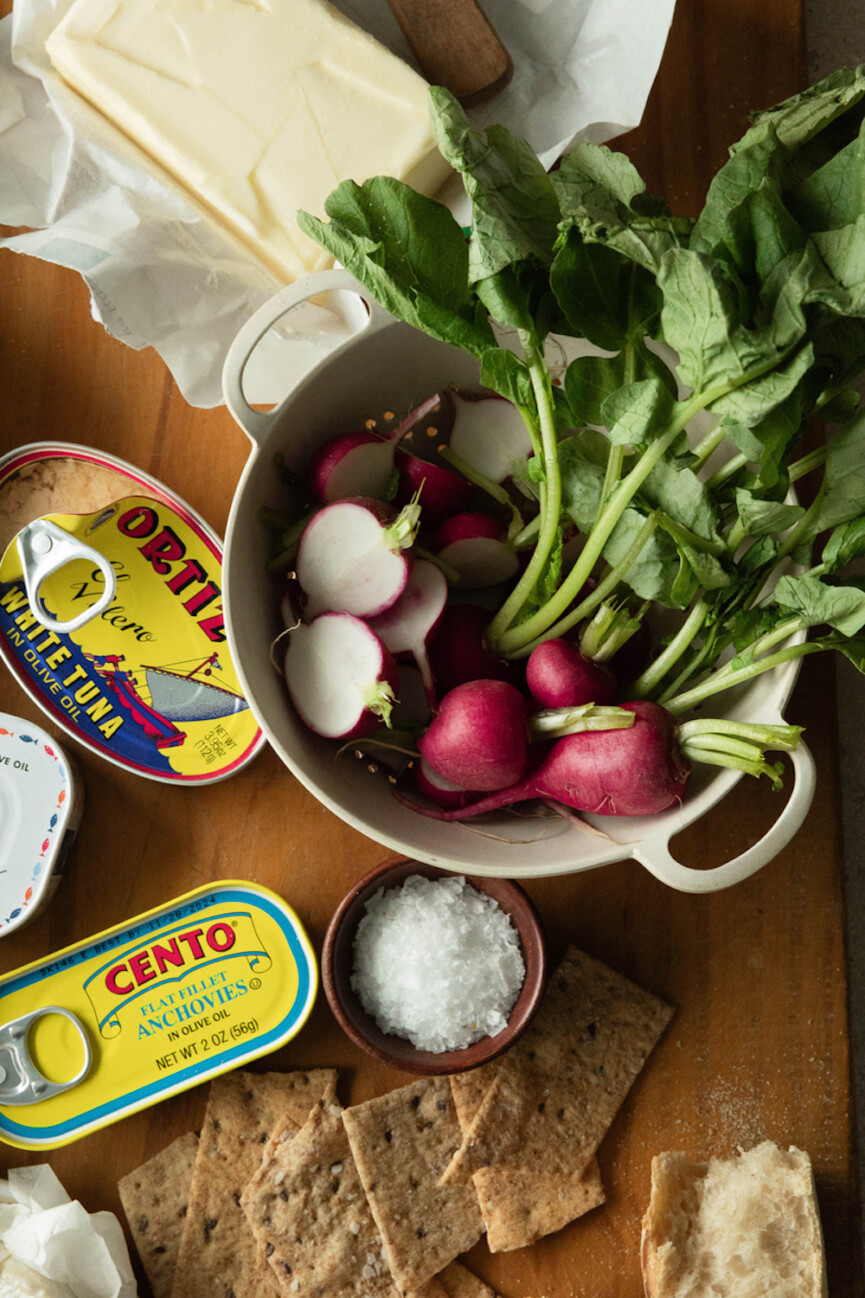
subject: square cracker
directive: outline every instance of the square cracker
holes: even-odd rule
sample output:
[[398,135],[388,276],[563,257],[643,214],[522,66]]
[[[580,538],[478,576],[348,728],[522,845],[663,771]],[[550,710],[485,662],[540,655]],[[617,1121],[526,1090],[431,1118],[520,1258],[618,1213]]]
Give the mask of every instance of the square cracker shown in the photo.
[[399,1298],[383,1253],[382,1239],[370,1211],[338,1106],[321,1101],[298,1134],[276,1132],[265,1148],[261,1165],[241,1196],[241,1205],[276,1277],[295,1293],[348,1298]]
[[474,1174],[473,1181],[487,1229],[487,1242],[491,1253],[511,1251],[527,1246],[560,1229],[606,1201],[597,1160],[593,1157],[582,1173],[552,1173],[548,1176],[537,1171],[494,1167],[481,1169]]
[[335,1096],[336,1072],[323,1069],[285,1074],[233,1072],[213,1079],[203,1124],[171,1298],[278,1298],[279,1292],[273,1274],[259,1253],[257,1242],[240,1207],[240,1195],[260,1164],[264,1145],[276,1126],[299,1126],[320,1098]]
[[491,1287],[457,1261],[450,1264],[439,1273],[437,1279],[447,1298],[498,1298],[497,1292]]
[[343,1120],[371,1210],[382,1237],[393,1276],[400,1291],[406,1293],[422,1285],[479,1239],[484,1230],[477,1198],[472,1184],[457,1184],[442,1188],[438,1183],[460,1143],[460,1131],[448,1081],[443,1076],[417,1080],[397,1090],[345,1110]]
[[440,1184],[444,1187],[465,1180],[481,1168],[495,1166],[517,1167],[548,1175],[582,1174],[674,1012],[666,1003],[593,958],[571,947],[548,985],[542,1004],[528,1029],[502,1061]]
[[[593,1157],[582,1173],[569,1171],[561,1176],[505,1164],[479,1169],[472,1177],[479,1201],[490,1252],[504,1252],[524,1247],[562,1228],[567,1224],[605,1201],[597,1159]],[[451,1076],[450,1081],[458,1118],[463,1134],[468,1130],[501,1064],[499,1059],[468,1072]]]
[[459,1262],[453,1262],[411,1295],[411,1298],[499,1298],[497,1292]]
[[198,1135],[189,1131],[118,1182],[118,1190],[131,1233],[155,1298],[170,1298],[171,1289],[188,1205],[190,1189],[198,1144]]
[[268,1110],[277,1111],[294,1122],[298,1130],[304,1125],[312,1110],[322,1099],[334,1103],[336,1096],[337,1073],[335,1069],[317,1068],[286,1073],[246,1074],[253,1079],[257,1104],[263,1116],[268,1117]]

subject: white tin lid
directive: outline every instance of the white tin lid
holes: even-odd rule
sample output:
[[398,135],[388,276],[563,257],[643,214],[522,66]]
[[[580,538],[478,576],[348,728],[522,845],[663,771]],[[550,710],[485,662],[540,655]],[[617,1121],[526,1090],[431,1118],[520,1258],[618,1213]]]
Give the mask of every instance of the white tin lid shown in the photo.
[[66,862],[81,818],[83,790],[66,754],[48,733],[32,723],[0,711],[0,913],[0,937],[30,922],[53,894]]

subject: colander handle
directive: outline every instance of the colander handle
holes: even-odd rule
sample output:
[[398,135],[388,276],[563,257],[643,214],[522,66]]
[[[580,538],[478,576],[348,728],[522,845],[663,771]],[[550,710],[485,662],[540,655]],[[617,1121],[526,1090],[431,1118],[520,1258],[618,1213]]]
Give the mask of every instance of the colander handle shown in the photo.
[[814,760],[807,746],[800,740],[797,748],[790,753],[794,777],[793,788],[783,810],[776,821],[757,843],[732,860],[708,870],[698,870],[683,865],[674,858],[669,847],[670,834],[665,832],[645,839],[635,846],[632,855],[661,881],[678,890],[693,893],[709,893],[729,887],[749,877],[769,862],[790,842],[807,815],[814,796],[816,777]]
[[264,335],[285,315],[296,307],[320,295],[334,291],[346,291],[359,297],[366,306],[368,317],[364,324],[337,347],[323,354],[320,361],[328,360],[353,341],[358,332],[376,331],[393,323],[393,317],[376,303],[348,271],[339,269],[317,273],[306,277],[287,287],[263,305],[243,326],[232,343],[224,363],[222,381],[224,399],[230,412],[254,443],[262,442],[291,394],[286,394],[279,406],[267,411],[257,410],[248,403],[244,393],[243,383],[246,366]]

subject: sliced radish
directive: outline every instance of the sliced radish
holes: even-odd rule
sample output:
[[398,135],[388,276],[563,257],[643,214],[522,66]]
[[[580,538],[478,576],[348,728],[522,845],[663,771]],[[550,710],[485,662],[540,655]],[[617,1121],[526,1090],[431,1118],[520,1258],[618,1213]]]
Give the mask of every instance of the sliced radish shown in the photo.
[[410,654],[419,668],[430,705],[435,702],[435,688],[426,645],[436,629],[445,610],[448,594],[447,582],[441,570],[432,562],[420,559],[415,561],[407,584],[396,603],[380,615],[370,620],[370,624],[394,656]]
[[321,509],[308,524],[301,538],[296,563],[297,578],[307,598],[305,613],[310,621],[324,611],[345,611],[360,617],[371,617],[382,613],[397,601],[407,584],[411,569],[410,549],[418,528],[420,511],[416,503],[409,504],[398,514],[392,507],[372,499],[359,497],[335,502]]
[[459,574],[459,588],[468,590],[494,586],[512,579],[519,571],[519,560],[515,552],[506,542],[507,529],[502,522],[486,514],[465,512],[445,520],[436,531],[431,542],[431,550],[446,564]]
[[380,496],[384,493],[394,468],[394,445],[390,438],[384,438],[371,431],[361,430],[340,435],[325,442],[313,456],[307,467],[306,479],[310,492],[320,500],[328,502],[351,496]]
[[310,624],[302,624],[291,632],[284,665],[285,678],[291,698],[301,718],[312,731],[327,738],[338,739],[361,738],[389,723],[398,680],[396,664],[390,653],[366,623],[346,612],[323,613]]
[[307,465],[306,479],[309,490],[320,500],[331,502],[349,497],[361,496],[382,497],[394,470],[395,454],[400,442],[422,418],[438,407],[441,399],[437,393],[410,412],[392,431],[383,434],[369,429],[355,430],[330,438],[319,447]]
[[524,466],[526,459],[533,454],[532,442],[525,424],[516,406],[500,396],[481,394],[475,395],[455,391],[451,393],[455,414],[448,445],[458,457],[484,477],[494,482],[499,483],[512,476],[516,470]]
[[399,472],[396,503],[403,504],[417,497],[421,506],[424,527],[434,526],[450,516],[465,509],[474,494],[474,486],[454,471],[425,461],[400,449],[396,457],[396,466]]

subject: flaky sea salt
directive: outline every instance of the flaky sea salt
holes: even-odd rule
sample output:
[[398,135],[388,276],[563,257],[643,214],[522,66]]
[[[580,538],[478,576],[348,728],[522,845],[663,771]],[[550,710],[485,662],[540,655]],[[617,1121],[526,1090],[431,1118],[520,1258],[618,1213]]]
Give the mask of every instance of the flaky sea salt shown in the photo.
[[416,1048],[438,1053],[467,1047],[487,1035],[494,1036],[504,1029],[525,977],[525,967],[515,926],[498,904],[459,876],[430,879],[412,874],[397,888],[378,890],[369,901],[355,937],[352,988],[363,1006],[383,1031],[408,1039]]

